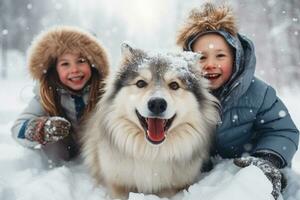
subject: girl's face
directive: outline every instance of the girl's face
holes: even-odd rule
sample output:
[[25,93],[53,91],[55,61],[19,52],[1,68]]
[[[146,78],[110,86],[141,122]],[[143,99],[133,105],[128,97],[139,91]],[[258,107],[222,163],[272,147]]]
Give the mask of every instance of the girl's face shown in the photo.
[[223,37],[217,34],[210,33],[199,37],[193,45],[193,51],[198,52],[202,54],[200,61],[202,68],[202,75],[210,81],[211,89],[217,89],[226,83],[230,78],[232,74],[233,66],[233,54],[231,49]]
[[84,58],[79,55],[81,54],[65,53],[58,57],[56,65],[56,69],[60,80],[64,85],[73,90],[78,91],[80,90],[84,87],[91,77],[91,69],[87,59]]

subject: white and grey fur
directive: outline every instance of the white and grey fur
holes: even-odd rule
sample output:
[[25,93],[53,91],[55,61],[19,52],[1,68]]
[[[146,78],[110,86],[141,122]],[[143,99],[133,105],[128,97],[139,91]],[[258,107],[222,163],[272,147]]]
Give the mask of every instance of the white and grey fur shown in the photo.
[[[106,83],[105,93],[87,124],[84,132],[83,153],[84,159],[93,177],[99,183],[108,187],[111,197],[116,198],[126,198],[129,192],[153,193],[162,196],[169,196],[195,182],[200,173],[203,163],[208,160],[217,123],[219,119],[219,105],[216,99],[209,93],[207,81],[201,77],[199,62],[200,55],[193,53],[165,54],[154,54],[135,49],[126,44],[122,45],[123,60],[119,69],[109,77]],[[173,122],[167,132],[165,141],[158,145],[151,144],[145,137],[145,132],[137,117],[136,110],[144,117],[156,117],[168,119],[175,115]],[[147,107],[148,101],[153,97],[163,98],[167,104],[165,111],[155,116]],[[170,81],[177,81],[181,87],[177,90],[171,90],[168,85]],[[135,83],[142,78],[149,84],[144,88],[138,88]]]

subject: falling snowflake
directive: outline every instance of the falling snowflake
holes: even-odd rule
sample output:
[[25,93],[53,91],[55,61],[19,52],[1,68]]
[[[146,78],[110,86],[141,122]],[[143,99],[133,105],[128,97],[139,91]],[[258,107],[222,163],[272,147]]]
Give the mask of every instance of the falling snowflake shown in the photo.
[[8,30],[7,29],[3,29],[5,30],[2,30],[2,35],[7,35],[8,34]]
[[281,110],[281,112],[280,110],[278,114],[280,115],[278,116],[282,118],[286,116],[286,112],[284,110]]
[[211,49],[215,48],[214,47],[214,44],[209,44],[208,48]]
[[253,147],[252,144],[249,143],[244,145],[244,149],[249,152],[250,151],[251,151]]
[[298,22],[298,18],[293,18],[292,21],[294,22]]
[[254,110],[250,109],[250,113],[254,112],[252,111]]
[[288,147],[284,146],[282,148],[284,151],[288,149],[286,148]]
[[32,9],[32,4],[27,4],[27,9],[30,10]]
[[46,68],[45,70],[44,68],[43,73],[46,74],[47,72]]
[[263,124],[265,121],[263,120],[259,121]]

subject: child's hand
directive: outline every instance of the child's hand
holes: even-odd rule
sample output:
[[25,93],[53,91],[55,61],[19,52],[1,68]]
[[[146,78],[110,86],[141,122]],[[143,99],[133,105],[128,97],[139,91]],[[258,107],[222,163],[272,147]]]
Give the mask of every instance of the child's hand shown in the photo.
[[271,194],[272,194],[275,199],[276,200],[279,196],[281,192],[284,188],[286,185],[286,180],[285,178],[278,168],[273,165],[270,161],[265,160],[262,158],[253,157],[249,156],[249,157],[238,158],[234,159],[234,164],[238,166],[243,168],[249,166],[249,165],[253,165],[261,169],[266,176],[271,182],[273,186],[273,190]]
[[48,118],[44,125],[44,141],[48,143],[51,143],[56,142],[62,139],[68,135],[71,127],[71,123],[64,118],[60,117],[51,117],[49,118]]
[[25,138],[31,141],[35,141],[40,143],[41,144],[53,143],[58,141],[62,139],[68,135],[71,127],[71,123],[65,119],[61,117],[39,117],[28,122],[27,128],[25,132]]

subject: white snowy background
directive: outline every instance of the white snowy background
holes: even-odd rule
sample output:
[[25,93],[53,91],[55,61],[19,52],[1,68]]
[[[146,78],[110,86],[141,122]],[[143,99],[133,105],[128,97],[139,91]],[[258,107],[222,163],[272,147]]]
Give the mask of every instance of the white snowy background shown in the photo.
[[[181,0],[113,0],[109,1],[103,0],[67,0],[62,2],[55,0],[42,1],[32,0],[25,1],[11,0],[0,0],[0,36],[1,60],[0,64],[1,74],[7,74],[0,79],[0,200],[80,200],[84,199],[91,200],[109,199],[104,187],[95,187],[85,167],[79,162],[70,162],[55,168],[52,163],[31,150],[25,149],[12,140],[10,130],[12,124],[32,96],[32,91],[34,84],[27,73],[25,52],[32,39],[40,30],[55,24],[77,25],[95,33],[108,49],[113,68],[119,61],[119,46],[122,41],[126,40],[138,47],[145,48],[149,50],[176,50],[175,43],[176,30],[190,8],[200,5],[202,1],[194,0],[185,1]],[[299,24],[300,6],[298,0],[291,0],[288,5],[285,1],[275,0],[262,1],[257,0],[249,1],[231,1],[237,11],[241,25],[241,32],[246,33],[254,41],[258,58],[258,62],[256,74],[275,86],[279,95],[288,108],[292,117],[298,128],[300,127],[299,80],[299,43],[289,40],[299,41]],[[217,160],[215,168],[210,172],[202,175],[200,180],[186,190],[177,194],[171,199],[196,200],[273,200],[271,193],[272,185],[259,169],[252,167],[240,169],[232,164],[232,160]],[[300,200],[300,153],[296,152],[292,168],[283,171],[288,178],[288,186],[281,198],[285,200]],[[158,200],[157,196],[131,193],[129,199],[140,200]],[[6,26],[15,22],[8,18],[8,14],[2,15],[7,11],[14,14],[17,9],[21,17],[17,17],[17,26]],[[26,21],[32,14],[36,14],[39,9],[42,17],[32,17],[30,21]],[[33,25],[36,20],[40,20],[41,27],[34,29]],[[12,48],[13,42],[24,45],[19,47]],[[46,8],[40,9],[41,4],[47,4]],[[8,47],[5,42],[8,37]],[[24,36],[19,35],[24,32]]]

